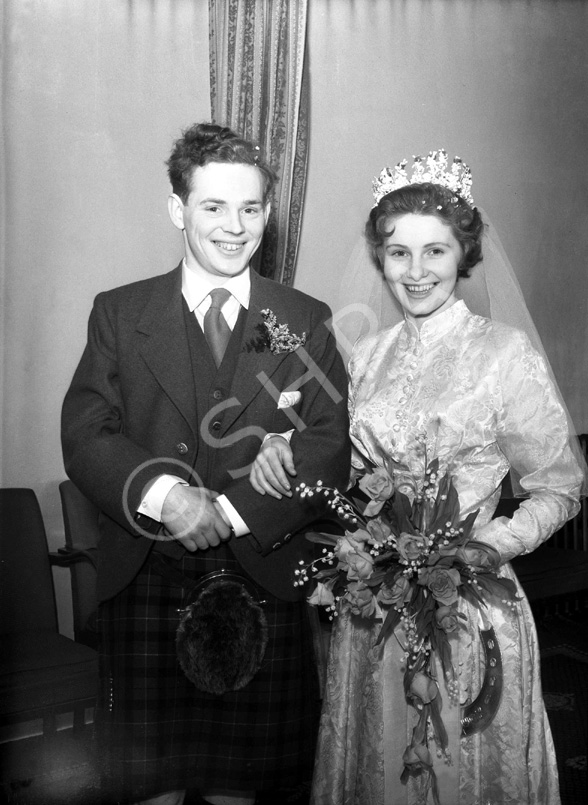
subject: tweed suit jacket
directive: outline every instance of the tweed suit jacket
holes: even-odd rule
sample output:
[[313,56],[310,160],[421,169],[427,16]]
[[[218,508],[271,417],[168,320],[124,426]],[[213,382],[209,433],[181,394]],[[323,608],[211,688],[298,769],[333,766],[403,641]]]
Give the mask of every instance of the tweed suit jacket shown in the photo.
[[[197,410],[189,345],[182,306],[181,265],[169,273],[98,294],[90,317],[87,344],[64,401],[62,416],[62,441],[66,474],[101,511],[101,538],[98,551],[98,600],[109,599],[133,581],[155,543],[136,523],[135,516],[147,484],[165,472],[225,494],[251,530],[251,534],[230,540],[230,547],[243,568],[264,588],[283,600],[295,600],[300,593],[293,587],[293,571],[299,558],[307,558],[309,545],[302,532],[318,514],[295,497],[279,501],[255,492],[248,481],[248,469],[266,432],[282,432],[295,427],[292,443],[298,473],[296,481],[317,482],[344,487],[348,478],[350,455],[346,396],[347,382],[344,367],[327,324],[331,312],[325,304],[293,289],[251,273],[251,299],[229,395],[205,412]],[[293,335],[307,333],[304,348],[277,354],[270,349],[261,311],[269,308]],[[193,469],[203,440],[214,447],[206,478],[194,478]],[[281,392],[300,391],[300,400],[289,409],[278,406]]]

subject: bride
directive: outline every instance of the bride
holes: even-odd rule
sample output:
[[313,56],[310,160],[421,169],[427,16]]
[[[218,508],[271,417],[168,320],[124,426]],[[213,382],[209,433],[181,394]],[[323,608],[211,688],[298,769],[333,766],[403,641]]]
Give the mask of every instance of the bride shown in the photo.
[[[441,712],[448,735],[448,751],[437,750],[431,728],[427,736],[427,764],[420,763],[420,754],[406,755],[419,714],[405,699],[403,668],[406,639],[401,623],[383,643],[375,645],[382,621],[354,616],[344,601],[333,628],[311,801],[312,805],[525,805],[556,805],[560,803],[555,752],[542,698],[537,637],[530,606],[509,563],[513,557],[533,551],[576,513],[584,476],[571,448],[567,417],[545,362],[524,332],[502,323],[499,310],[492,319],[474,314],[457,294],[483,257],[484,223],[470,196],[470,170],[457,159],[450,170],[443,150],[416,160],[410,180],[404,162],[384,171],[374,183],[375,202],[366,225],[365,236],[374,264],[404,312],[398,324],[357,340],[349,364],[350,422],[355,474],[389,465],[388,458],[408,468],[417,485],[424,479],[424,450],[452,475],[463,517],[479,508],[473,538],[490,545],[500,556],[499,575],[515,581],[520,599],[514,607],[492,598],[483,612],[493,629],[502,661],[502,697],[494,713],[484,713],[479,731],[463,729],[462,707],[476,698],[485,678],[485,654],[480,635],[478,610],[461,597],[458,605],[467,625],[450,634],[458,687],[448,691],[442,678],[437,680]],[[261,494],[288,494],[295,463],[286,438],[276,435],[265,442],[251,470],[251,484]],[[525,499],[511,518],[492,518],[500,496],[501,482],[510,470]],[[412,773],[400,779],[404,764]],[[508,296],[503,286],[497,296]]]

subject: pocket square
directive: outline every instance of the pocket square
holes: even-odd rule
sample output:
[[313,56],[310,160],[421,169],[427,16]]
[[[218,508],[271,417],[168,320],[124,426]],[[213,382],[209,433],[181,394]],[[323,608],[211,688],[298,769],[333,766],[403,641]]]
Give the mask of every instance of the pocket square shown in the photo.
[[277,408],[282,409],[291,407],[295,405],[302,399],[302,395],[300,391],[293,391],[289,392],[282,392],[279,398]]

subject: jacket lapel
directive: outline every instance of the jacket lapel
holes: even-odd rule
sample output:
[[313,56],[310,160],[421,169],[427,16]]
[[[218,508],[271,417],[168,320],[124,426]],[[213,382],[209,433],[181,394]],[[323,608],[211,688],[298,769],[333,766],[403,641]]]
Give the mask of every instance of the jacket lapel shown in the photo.
[[183,299],[181,289],[182,272],[181,264],[176,269],[163,277],[161,286],[154,291],[136,327],[137,332],[141,334],[139,350],[147,365],[160,385],[174,403],[191,428],[195,432],[197,417],[195,394],[193,389],[191,361],[185,326],[183,310]]
[[252,271],[251,276],[251,296],[243,338],[235,372],[231,386],[231,397],[235,397],[239,404],[227,409],[223,421],[223,434],[229,429],[258,395],[259,393],[270,394],[264,387],[259,375],[261,371],[270,378],[290,353],[273,354],[265,337],[266,330],[261,311],[270,308],[276,315],[280,322],[288,320],[279,291],[280,286],[261,277]]

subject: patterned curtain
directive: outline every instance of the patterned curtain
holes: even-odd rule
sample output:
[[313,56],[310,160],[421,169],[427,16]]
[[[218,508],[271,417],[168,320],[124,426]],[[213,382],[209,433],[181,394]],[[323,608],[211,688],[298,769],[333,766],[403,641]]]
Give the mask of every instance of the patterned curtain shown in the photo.
[[261,145],[269,162],[279,175],[270,218],[255,268],[261,274],[286,284],[292,284],[296,261],[307,169],[309,112],[308,83],[305,67],[307,0],[209,0],[210,72],[212,120],[218,124],[229,126],[243,136]]

